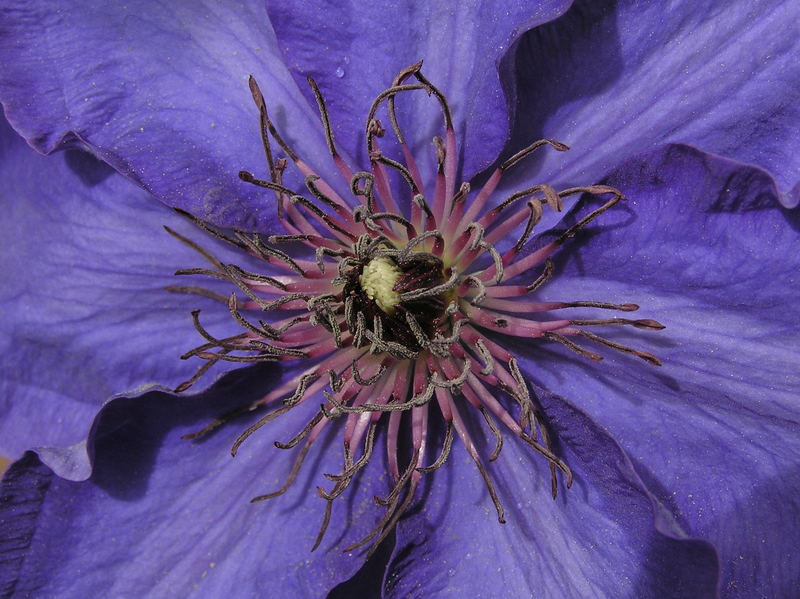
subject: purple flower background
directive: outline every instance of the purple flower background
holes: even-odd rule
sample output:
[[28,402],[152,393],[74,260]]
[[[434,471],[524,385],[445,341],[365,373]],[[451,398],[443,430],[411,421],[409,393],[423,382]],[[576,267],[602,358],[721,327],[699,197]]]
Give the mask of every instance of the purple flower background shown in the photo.
[[[3,217],[0,431],[0,453],[19,459],[5,476],[0,507],[0,595],[12,597],[253,597],[381,596],[386,597],[794,597],[800,577],[800,488],[798,256],[800,181],[800,8],[794,1],[733,1],[724,4],[560,1],[424,5],[280,3],[163,3],[141,0],[122,5],[8,1],[0,11],[0,96],[9,124],[0,129]],[[337,471],[339,452],[319,450],[296,485],[281,499],[251,507],[249,498],[281,485],[291,462],[271,445],[292,435],[308,414],[292,414],[269,425],[232,461],[227,451],[242,427],[235,422],[199,444],[179,439],[221,412],[260,396],[284,375],[275,365],[232,371],[198,394],[177,397],[152,383],[171,387],[191,374],[194,366],[176,358],[196,341],[188,313],[199,306],[215,331],[225,331],[228,317],[206,300],[167,293],[174,269],[195,264],[191,252],[163,233],[162,224],[187,233],[193,228],[154,198],[219,224],[269,231],[275,218],[270,201],[235,178],[240,169],[265,170],[246,76],[257,76],[278,124],[301,154],[325,174],[332,171],[305,76],[314,75],[327,97],[338,142],[356,162],[366,162],[360,139],[369,102],[401,68],[424,57],[426,75],[446,93],[456,117],[465,180],[533,140],[546,135],[572,145],[571,152],[545,154],[515,171],[509,189],[544,182],[562,186],[602,182],[622,188],[630,202],[602,218],[559,255],[557,274],[541,297],[636,302],[668,329],[645,340],[665,365],[656,370],[614,354],[596,365],[545,343],[516,348],[577,483],[553,502],[543,466],[511,439],[492,467],[510,522],[501,527],[474,467],[459,443],[446,467],[430,479],[418,507],[401,520],[393,540],[370,562],[339,549],[371,528],[378,513],[370,498],[388,486],[383,459],[374,459],[347,500],[336,506],[330,532],[316,553],[309,552],[324,507],[314,490],[321,472]],[[429,145],[431,112],[414,104],[405,113],[415,149]]]

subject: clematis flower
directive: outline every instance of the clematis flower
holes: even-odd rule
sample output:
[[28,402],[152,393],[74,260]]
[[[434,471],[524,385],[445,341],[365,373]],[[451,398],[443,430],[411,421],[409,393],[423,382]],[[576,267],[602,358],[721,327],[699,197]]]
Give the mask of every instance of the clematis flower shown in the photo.
[[[785,100],[796,75],[795,35],[758,46],[725,45],[725,51],[775,52],[775,61],[746,73],[746,81],[732,76],[745,107],[735,102],[713,104],[709,86],[673,121],[661,114],[641,119],[647,126],[609,126],[611,146],[586,147],[560,174],[546,161],[516,181],[522,187],[595,173],[630,198],[627,209],[605,212],[555,262],[556,274],[545,288],[555,298],[602,298],[619,304],[646,295],[648,315],[668,326],[656,352],[664,365],[659,371],[610,353],[596,366],[557,343],[518,344],[519,370],[534,390],[553,439],[553,452],[573,471],[574,487],[553,502],[547,470],[511,438],[492,467],[500,496],[508,497],[505,527],[497,523],[489,497],[463,444],[454,442],[448,464],[427,478],[417,506],[399,521],[384,559],[371,561],[350,584],[372,583],[371,592],[394,596],[791,596],[798,566],[791,551],[796,525],[796,214],[779,206],[793,203],[796,152],[790,151],[797,106]],[[179,399],[158,389],[110,401],[100,413],[86,445],[93,458],[90,472],[81,448],[28,454],[11,469],[4,484],[3,526],[9,533],[1,581],[8,595],[322,595],[361,567],[361,558],[339,550],[374,528],[373,496],[391,489],[386,464],[373,459],[364,468],[342,514],[333,518],[318,552],[308,552],[320,520],[312,475],[341,469],[339,451],[320,451],[308,477],[299,479],[281,499],[252,507],[246,501],[269,486],[279,488],[291,468],[274,458],[274,438],[290,438],[310,415],[291,411],[254,435],[235,460],[225,459],[234,432],[229,424],[198,444],[179,439],[211,418],[264,396],[297,373],[269,364],[234,372],[194,398]],[[71,71],[73,79],[52,68],[33,72],[27,66],[60,58],[62,67],[71,64],[70,37],[92,29],[92,20],[60,13],[55,47],[31,44],[31,28],[51,20],[17,20],[1,93],[12,123],[36,147],[52,150],[72,131],[74,139],[156,194],[207,221],[273,232],[274,214],[261,196],[244,191],[233,175],[242,168],[257,172],[258,145],[238,141],[254,131],[245,93],[232,92],[230,112],[212,95],[186,98],[186,86],[169,65],[197,40],[220,48],[220,37],[204,38],[203,15],[180,13],[154,27],[137,15],[104,21],[103,28],[81,38],[113,50],[116,40],[144,40],[123,66],[111,51],[97,69]],[[167,356],[189,340],[174,324],[190,299],[156,292],[170,283],[155,276],[167,260],[184,267],[189,253],[155,236],[161,223],[188,237],[190,228],[93,160],[34,158],[18,141],[8,140],[14,205],[25,209],[6,235],[26,241],[3,272],[43,265],[37,303],[9,293],[9,305],[69,319],[80,300],[89,305],[72,346],[107,353],[100,378],[124,387],[145,381],[149,371],[171,384],[184,379]],[[648,92],[656,88],[635,75],[669,40],[695,43],[716,57],[720,33],[740,23],[740,40],[778,22],[793,23],[789,4],[751,14],[733,9],[723,15],[684,11],[659,27],[666,40],[635,34],[649,8],[622,6],[595,13],[578,6],[552,25],[525,37],[503,64],[524,100],[530,84],[545,90],[537,117],[522,103],[515,119],[515,137],[543,128],[549,138],[579,141],[557,133],[578,116],[602,112],[592,107],[619,97],[629,109],[631,98],[647,103],[635,84],[618,86],[621,76],[607,77],[608,91],[548,73],[578,73],[594,65],[581,54],[583,38],[629,57],[627,71],[603,52],[612,72],[615,67]],[[319,54],[304,32],[348,25],[345,10],[336,22],[304,6],[270,10],[287,61],[298,73],[314,75],[328,96],[338,143],[356,158],[356,110],[380,89],[360,45],[410,52],[396,26],[404,21],[383,13],[361,29],[349,52]],[[471,50],[477,66],[457,77],[469,44],[456,44],[459,62],[435,52],[428,74],[446,89],[462,144],[460,179],[467,179],[494,158],[504,139],[505,118],[492,66],[524,19],[515,12],[496,29],[485,19],[463,19],[464,24],[485,23],[484,35],[449,38],[480,40],[487,46]],[[305,99],[270,49],[268,84],[293,147],[320,163],[328,150],[303,124],[313,119],[313,97]],[[7,352],[25,365],[4,379],[25,384],[45,423],[53,396],[31,390],[50,380],[33,367],[59,321],[28,321]],[[94,274],[95,294],[65,292],[82,287],[72,274],[90,271],[121,272],[118,280],[142,292],[131,302],[98,286],[104,281],[119,291],[124,285]],[[233,14],[230,29],[241,39],[275,48],[266,21]],[[429,117],[422,106],[403,113],[415,155],[430,144]],[[647,150],[654,142],[677,139],[772,169],[771,173],[679,144]],[[177,128],[174,111],[153,109],[154,90],[170,105],[197,109]],[[117,84],[149,74],[150,89],[121,94]],[[572,52],[533,53],[556,32]],[[668,73],[682,73],[684,54],[657,53]],[[178,40],[160,63],[147,54],[159,48],[158,35]],[[214,133],[198,128],[198,110],[215,111]],[[75,82],[108,74],[95,96]],[[235,73],[263,72],[237,52]],[[65,249],[42,256],[46,242],[64,239]],[[733,130],[748,131],[752,144],[735,144]],[[537,21],[556,17],[567,5],[553,5]],[[476,446],[493,447],[483,433],[475,433]],[[147,123],[135,116],[150,98]],[[85,213],[104,215],[87,229]],[[203,317],[221,313],[203,303]],[[225,264],[227,249],[211,247]],[[222,69],[207,69],[210,84]],[[146,358],[140,370],[125,364]]]

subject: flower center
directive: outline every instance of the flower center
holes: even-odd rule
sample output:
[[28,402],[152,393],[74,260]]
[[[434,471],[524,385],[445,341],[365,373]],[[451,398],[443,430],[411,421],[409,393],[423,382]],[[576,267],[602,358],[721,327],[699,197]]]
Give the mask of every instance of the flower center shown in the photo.
[[[486,486],[501,523],[505,522],[503,506],[465,418],[482,418],[497,441],[489,463],[502,451],[504,430],[547,459],[553,498],[558,492],[557,470],[563,474],[566,488],[572,483],[572,471],[555,452],[534,384],[504,343],[509,339],[557,343],[595,362],[605,357],[582,344],[591,343],[659,366],[657,357],[590,331],[594,327],[662,329],[657,320],[607,317],[607,311],[635,312],[639,305],[593,301],[544,301],[535,296],[556,270],[552,257],[574,234],[625,198],[620,191],[602,184],[556,190],[548,184],[535,185],[490,203],[505,172],[542,146],[565,152],[568,146],[547,138],[534,142],[499,165],[475,194],[467,181],[458,186],[458,147],[450,109],[442,93],[420,73],[421,62],[402,71],[370,107],[366,129],[370,171],[355,171],[336,150],[327,110],[315,82],[309,80],[320,110],[330,154],[352,194],[343,196],[311,169],[282,138],[269,117],[263,95],[252,77],[249,85],[259,112],[269,180],[242,171],[239,178],[275,193],[278,218],[286,233],[267,237],[240,231],[225,232],[193,219],[205,231],[264,262],[265,271],[251,272],[221,261],[182,234],[166,230],[203,256],[213,268],[187,268],[175,274],[204,275],[233,284],[239,292],[227,295],[194,286],[172,287],[173,291],[198,294],[223,302],[243,332],[219,339],[200,325],[198,309],[192,313],[195,326],[206,342],[182,355],[207,361],[177,391],[185,390],[217,362],[308,361],[308,369],[290,374],[258,401],[220,417],[188,438],[206,434],[234,416],[265,406],[274,407],[239,436],[232,453],[256,430],[302,403],[316,411],[307,425],[288,441],[274,443],[279,450],[297,448],[297,457],[284,486],[253,501],[275,498],[290,488],[310,450],[327,428],[341,422],[343,459],[341,472],[326,475],[333,487],[318,492],[327,503],[314,548],[318,547],[330,520],[333,500],[344,492],[371,458],[379,425],[384,427],[388,467],[394,484],[387,497],[377,500],[387,511],[369,534],[346,551],[371,542],[373,551],[410,506],[422,476],[433,472],[446,463],[455,434],[461,439]],[[412,91],[435,96],[444,117],[444,137],[433,138],[437,169],[431,180],[424,180],[402,132],[395,107],[396,98]],[[593,196],[607,198],[601,206],[558,227],[537,249],[525,248],[546,206],[561,212],[564,198],[581,198],[579,212]],[[298,194],[283,184],[283,173],[290,160],[303,175],[309,195]],[[439,456],[430,455],[435,443],[428,442],[428,421],[441,417],[445,431]],[[395,138],[394,146],[381,139],[386,132],[375,115],[385,105]],[[274,156],[273,139],[288,159]],[[310,254],[292,251],[303,243]],[[391,184],[392,176],[401,180],[401,190]]]
[[357,347],[376,346],[398,359],[413,359],[435,339],[440,338],[448,332],[449,322],[445,309],[445,300],[449,298],[447,291],[454,284],[445,284],[442,259],[424,251],[411,252],[408,245],[398,250],[390,243],[365,245],[360,239],[354,244],[353,252],[362,258],[344,269],[343,285],[344,315],[348,329],[353,332],[353,344]]
[[400,295],[394,288],[397,282],[404,273],[391,258],[381,256],[373,259],[365,266],[359,280],[362,288],[369,298],[374,301],[383,312],[390,315],[395,312],[395,308],[400,301]]

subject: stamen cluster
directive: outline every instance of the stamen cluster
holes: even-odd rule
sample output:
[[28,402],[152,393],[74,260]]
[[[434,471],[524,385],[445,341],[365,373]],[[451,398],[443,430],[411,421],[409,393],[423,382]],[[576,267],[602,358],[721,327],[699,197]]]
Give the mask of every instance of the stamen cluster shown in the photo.
[[[194,325],[207,342],[183,355],[206,360],[195,376],[177,389],[185,390],[218,361],[249,362],[307,360],[310,366],[251,405],[223,416],[189,437],[204,435],[235,415],[262,407],[273,408],[237,438],[232,453],[256,430],[295,407],[324,398],[321,407],[293,439],[274,445],[285,450],[300,447],[287,481],[280,489],[253,499],[258,501],[279,496],[291,486],[312,446],[328,426],[342,423],[343,470],[326,476],[333,486],[318,491],[327,506],[315,547],[319,546],[330,519],[333,500],[344,492],[371,458],[380,426],[383,430],[393,486],[387,496],[375,500],[387,509],[372,531],[346,551],[371,542],[374,550],[411,504],[421,479],[446,463],[456,433],[475,463],[496,508],[498,520],[504,523],[504,511],[487,469],[464,421],[473,410],[482,417],[497,443],[488,461],[499,458],[505,429],[548,461],[553,498],[558,492],[557,471],[562,471],[567,488],[573,480],[569,467],[553,451],[545,421],[513,355],[501,343],[507,337],[555,341],[594,361],[603,357],[579,345],[576,340],[589,340],[658,365],[658,358],[588,332],[587,326],[624,325],[653,330],[663,328],[657,321],[610,318],[576,320],[560,314],[563,309],[578,307],[630,312],[639,306],[588,301],[548,302],[529,299],[554,273],[552,254],[582,227],[625,198],[618,190],[600,184],[557,191],[546,183],[527,188],[488,208],[503,174],[541,146],[567,151],[566,145],[547,139],[535,142],[500,165],[476,194],[457,180],[458,149],[450,110],[443,94],[422,75],[420,62],[402,71],[375,100],[367,117],[366,135],[371,171],[353,171],[336,148],[325,104],[314,80],[308,79],[320,110],[329,150],[352,195],[342,196],[295,153],[275,128],[258,85],[251,77],[250,86],[260,117],[261,131],[270,177],[266,180],[242,171],[241,179],[274,192],[283,235],[267,235],[221,231],[191,217],[201,228],[264,262],[266,274],[223,263],[194,242],[169,229],[170,233],[200,253],[213,267],[178,270],[179,275],[205,275],[231,282],[237,289],[228,298],[195,286],[173,287],[174,291],[205,294],[224,302],[243,332],[220,340],[209,333],[199,322],[199,311],[193,312]],[[398,122],[395,101],[400,95],[421,91],[438,99],[444,122],[444,138],[434,138],[435,178],[426,185]],[[523,252],[546,206],[560,212],[564,198],[584,194],[606,198],[602,204],[536,251]],[[297,194],[282,183],[288,160],[274,157],[273,141],[304,176],[308,196]],[[385,106],[402,162],[385,155],[378,140],[386,134],[376,114]],[[440,418],[444,424],[439,456],[429,461],[431,418]],[[391,178],[398,175],[404,189],[399,193]],[[401,453],[401,439],[408,439],[409,452]],[[513,244],[501,243],[514,234]]]

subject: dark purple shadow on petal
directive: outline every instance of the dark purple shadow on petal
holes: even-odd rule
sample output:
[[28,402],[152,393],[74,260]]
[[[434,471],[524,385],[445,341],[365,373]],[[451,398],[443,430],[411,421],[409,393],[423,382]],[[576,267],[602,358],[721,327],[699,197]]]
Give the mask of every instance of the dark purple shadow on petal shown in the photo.
[[[577,99],[596,95],[612,87],[622,72],[623,66],[618,32],[613,19],[606,18],[616,10],[617,0],[577,0],[567,12],[556,20],[537,27],[521,37],[504,59],[502,71],[514,73],[514,79],[506,84],[517,91],[510,138],[502,154],[505,159],[519,149],[543,137],[544,125],[553,113],[561,106]],[[538,170],[536,166],[545,155],[540,153],[526,160],[524,174],[527,179]],[[577,51],[588,58],[577,63],[569,59]],[[581,140],[559,139],[569,146]],[[509,178],[513,182],[515,172],[522,174],[521,169],[511,170]],[[597,78],[597,71],[605,75],[601,78]],[[591,52],[582,50],[590,46]]]
[[54,475],[52,471],[41,463],[34,452],[26,452],[22,458],[9,467],[2,479],[2,494],[0,494],[0,524],[2,524],[2,536],[0,536],[0,597],[12,597],[17,585],[18,575],[36,527],[36,521],[46,494]]
[[87,152],[78,150],[71,149],[65,151],[65,161],[70,170],[78,176],[84,184],[89,187],[93,187],[101,183],[115,172],[113,168]]
[[[91,430],[88,443],[90,456],[93,463],[93,482],[113,497],[127,501],[134,501],[144,493],[155,458],[165,434],[177,424],[205,421],[262,395],[275,375],[275,365],[258,365],[229,373],[209,390],[213,400],[200,402],[194,410],[187,410],[187,403],[196,400],[192,397],[177,398],[155,390],[138,397],[124,397],[111,401],[103,410]],[[56,475],[32,451],[27,453],[10,467],[3,478],[3,492],[0,496],[0,521],[3,525],[3,535],[0,539],[0,596],[11,597],[20,579],[18,575],[36,530],[37,519],[47,491]],[[24,596],[36,590],[37,582],[27,580]],[[131,409],[134,403],[139,404],[136,409]]]
[[790,209],[795,208],[800,204],[800,183],[796,184],[787,195],[785,206]]
[[[396,529],[381,544],[375,552],[351,579],[342,583],[332,590],[327,599],[349,599],[353,597],[376,598],[385,596],[383,592],[391,586],[390,572],[395,579],[398,575],[398,570],[414,550],[420,550],[412,544],[407,544],[404,548],[396,550]],[[423,477],[417,490],[415,501],[406,512],[404,519],[417,514],[426,504],[432,490],[430,477]],[[429,423],[428,435],[433,442],[433,447],[440,447],[445,434],[442,417],[437,406],[430,406],[432,411]],[[409,439],[401,436],[399,440],[399,452],[407,460],[411,455]],[[446,468],[441,468],[436,475],[442,477],[450,477]],[[445,501],[449,500],[452,489],[448,484],[445,494]],[[483,438],[476,438],[476,442],[483,443]],[[431,461],[436,457],[432,456]]]
[[[631,358],[606,354],[606,362],[590,365],[561,348],[541,344],[529,346],[529,364],[558,364],[540,379],[552,389],[559,382],[571,387],[564,393],[610,429],[635,459],[636,470],[652,492],[686,531],[714,542],[721,556],[723,596],[742,598],[761,596],[795,598],[800,558],[791,546],[796,530],[800,481],[797,465],[798,416],[791,362],[796,350],[796,235],[789,230],[800,231],[800,212],[781,207],[774,179],[765,170],[709,154],[689,146],[672,144],[630,159],[605,181],[626,191],[637,214],[627,230],[618,226],[626,215],[609,212],[563,249],[549,295],[574,287],[586,289],[586,278],[602,287],[604,279],[609,284],[607,300],[641,302],[643,312],[661,302],[660,319],[668,328],[656,337],[631,336],[626,342],[661,356],[665,368],[644,370]],[[728,311],[741,315],[734,328],[723,319],[715,320],[716,313]],[[702,343],[706,332],[729,337],[728,343]],[[695,309],[696,318],[682,322],[679,312]],[[697,339],[680,335],[681,326],[696,330]],[[623,288],[634,295],[619,296]],[[724,356],[714,362],[714,352]]]
[[[719,572],[719,557],[711,544],[703,540],[688,538],[684,530],[674,524],[674,517],[661,504],[637,473],[624,450],[618,447],[621,463],[611,464],[596,460],[589,465],[595,478],[613,485],[617,470],[622,470],[632,487],[643,489],[653,502],[653,518],[656,531],[660,533],[649,546],[649,556],[642,562],[655,568],[661,575],[656,579],[643,576],[636,584],[632,597],[652,599],[714,597],[718,596]],[[584,459],[591,453],[582,451],[585,440],[608,434],[604,429],[571,403],[548,391],[531,385],[555,435],[556,441],[554,445],[559,455],[568,455],[577,449]],[[623,525],[634,515],[625,507],[611,502],[604,508]],[[576,430],[575,423],[580,423],[582,427]],[[679,577],[680,573],[688,574],[686,578]],[[669,562],[664,561],[665,556],[669,556]]]
[[[632,157],[619,170],[597,182],[614,186],[624,192],[632,184],[656,187],[665,185],[673,181],[672,177],[683,175],[671,165],[685,163],[695,169],[718,160],[724,167],[715,166],[725,178],[719,184],[719,192],[704,199],[708,201],[701,209],[710,214],[768,211],[778,208],[788,224],[796,230],[800,230],[800,211],[786,208],[778,202],[780,194],[770,173],[763,169],[714,155],[687,144],[665,144],[642,154]],[[588,273],[581,265],[580,248],[594,238],[601,239],[610,232],[634,226],[638,216],[636,210],[626,204],[622,203],[576,234],[555,257],[558,272],[584,275]],[[585,194],[554,228],[541,234],[525,248],[525,252],[531,252],[554,240],[565,230],[590,210],[599,206],[597,198]],[[631,244],[630,251],[635,252],[636,248]]]
[[338,585],[327,595],[327,599],[351,599],[355,597],[366,599],[382,597],[381,591],[388,564],[395,547],[395,535],[393,531],[380,545],[375,552],[356,573],[352,578]]
[[[280,375],[278,368],[272,364],[258,365],[231,371],[209,389],[210,401],[204,401],[191,411],[186,405],[198,399],[191,396],[172,396],[156,390],[137,397],[122,397],[109,402],[95,421],[89,436],[88,447],[94,465],[92,482],[117,499],[132,501],[141,496],[147,488],[149,475],[165,435],[177,426],[195,422],[202,423],[259,398],[269,390]],[[232,420],[233,426],[247,419]],[[133,404],[140,404],[134,410]]]
[[[500,497],[505,505],[508,525],[497,525],[486,493],[480,500],[479,482],[457,481],[456,471],[471,468],[459,443],[446,466],[427,479],[440,491],[421,500],[426,504],[402,520],[398,529],[398,546],[387,575],[383,597],[460,597],[468,587],[474,597],[527,596],[539,587],[543,597],[581,596],[568,591],[596,584],[598,596],[646,599],[717,597],[719,563],[713,547],[703,540],[690,538],[645,487],[624,452],[595,421],[563,398],[534,387],[555,436],[559,453],[572,466],[576,479],[573,489],[563,492],[555,504],[547,495],[547,484],[524,482],[540,478],[531,473],[543,470],[537,458],[520,449],[514,439],[507,440],[502,457],[491,466]],[[585,547],[586,571],[575,571],[575,581],[569,580],[576,556],[565,547]],[[527,485],[534,496],[516,494]],[[593,549],[600,549],[596,562],[592,562]],[[455,505],[465,513],[452,513]],[[541,565],[551,559],[553,566]]]
[[[309,551],[323,510],[312,486],[321,472],[335,471],[340,457],[330,439],[319,439],[316,459],[311,458],[293,489],[278,503],[248,505],[247,499],[286,475],[287,463],[276,464],[262,459],[264,451],[276,451],[264,434],[252,440],[230,467],[218,468],[231,457],[226,455],[233,427],[225,427],[225,436],[211,439],[207,447],[195,447],[177,437],[233,408],[252,401],[273,385],[277,367],[270,365],[237,370],[197,397],[179,397],[155,390],[134,398],[120,397],[106,404],[90,437],[96,459],[92,480],[76,483],[57,478],[31,454],[10,470],[19,473],[18,487],[9,487],[20,501],[0,503],[0,522],[13,521],[23,541],[11,545],[12,552],[0,558],[0,580],[6,589],[16,584],[19,596],[55,596],[66,587],[73,596],[107,596],[109,588],[133,596],[164,591],[165,587],[179,590],[181,595],[220,596],[216,593],[235,584],[243,596],[318,597],[354,573],[362,563],[358,553],[342,554],[341,547],[351,541],[334,538],[364,534],[372,525],[373,507],[370,496],[385,492],[380,458],[359,484],[351,486],[351,495],[359,495],[335,506],[330,532],[316,554]],[[122,579],[105,571],[136,558],[136,545],[144,540],[153,551]],[[286,415],[272,431],[281,441],[292,435],[304,414]],[[109,540],[94,552],[82,531],[88,522],[98,522],[92,538]],[[31,487],[45,489],[41,481],[54,483],[43,504]],[[217,463],[217,477],[204,477],[206,459]],[[255,466],[247,480],[235,480],[237,468]],[[66,539],[75,537],[87,545],[76,551]],[[204,588],[217,590],[204,595],[193,589],[205,579]],[[175,506],[172,496],[187,502],[190,512]],[[203,503],[206,491],[214,496],[213,504]],[[83,578],[72,577],[75,568],[84,568]],[[198,500],[196,518],[191,512],[194,496]],[[235,512],[229,512],[221,503],[230,500]],[[269,563],[260,563],[260,555],[270,555]],[[175,544],[188,543],[185,549],[176,550]],[[186,539],[200,539],[201,548]],[[234,528],[221,525],[221,517]],[[142,517],[149,522],[137,528]],[[165,585],[164,575],[173,580]]]

